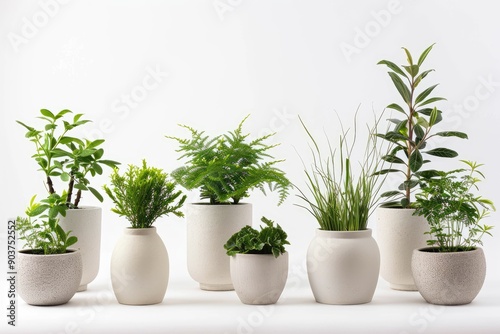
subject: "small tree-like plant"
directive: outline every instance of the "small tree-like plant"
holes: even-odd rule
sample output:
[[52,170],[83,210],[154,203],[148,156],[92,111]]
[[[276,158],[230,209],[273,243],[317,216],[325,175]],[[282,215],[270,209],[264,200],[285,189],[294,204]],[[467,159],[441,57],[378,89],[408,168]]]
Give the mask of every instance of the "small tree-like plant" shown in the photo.
[[179,210],[182,206],[186,198],[181,191],[175,191],[176,184],[169,180],[168,174],[157,168],[152,167],[148,167],[144,159],[141,167],[130,165],[127,171],[124,175],[120,175],[118,169],[115,169],[111,176],[111,187],[104,186],[105,191],[116,206],[111,210],[121,216],[125,216],[130,223],[132,228],[149,228],[159,217],[172,213],[179,217],[183,217],[183,213]]
[[248,225],[244,227],[238,232],[231,236],[224,246],[229,256],[233,256],[237,254],[271,254],[275,257],[277,257],[285,252],[285,246],[290,244],[287,240],[287,235],[285,231],[283,231],[279,224],[274,226],[274,222],[262,216],[261,220],[267,227],[260,227],[260,231],[257,230]]
[[290,183],[283,171],[274,166],[283,160],[274,160],[268,151],[277,145],[268,145],[264,143],[272,134],[248,141],[248,134],[243,134],[242,127],[248,115],[233,132],[211,138],[188,126],[180,125],[191,132],[191,139],[184,139],[166,136],[179,142],[180,147],[177,151],[183,153],[179,159],[187,158],[186,164],[172,172],[172,176],[180,185],[189,190],[200,189],[202,199],[209,199],[211,204],[226,203],[230,201],[234,204],[238,204],[242,198],[248,197],[251,190],[257,188],[264,192],[266,183],[271,190],[277,190],[280,196],[278,205],[282,203],[287,196]]
[[381,206],[388,207],[395,207],[410,208],[412,204],[411,192],[422,186],[431,177],[439,175],[439,171],[432,169],[421,170],[424,165],[431,161],[424,159],[424,155],[430,156],[450,158],[458,156],[457,152],[447,148],[441,147],[425,150],[428,140],[436,136],[468,139],[466,133],[455,131],[447,131],[433,132],[434,126],[442,121],[442,111],[429,105],[445,99],[441,97],[431,97],[431,94],[438,85],[436,84],[417,92],[417,88],[432,70],[423,70],[421,66],[434,45],[431,45],[423,52],[415,63],[409,51],[403,47],[407,57],[407,65],[399,66],[389,60],[382,60],[378,64],[386,65],[390,70],[388,73],[397,90],[403,99],[404,104],[392,103],[386,107],[402,114],[402,118],[393,118],[388,120],[395,125],[386,134],[378,134],[378,136],[392,143],[394,147],[391,152],[382,158],[392,164],[391,168],[378,171],[379,174],[396,173],[403,175],[402,181],[397,190],[386,191],[380,196],[389,199]]
[[102,159],[104,151],[100,146],[105,140],[99,139],[92,141],[69,136],[72,130],[91,121],[81,119],[84,114],[75,114],[71,120],[69,116],[72,112],[66,109],[55,114],[46,109],[41,109],[39,118],[45,122],[45,126],[41,130],[20,121],[16,121],[26,129],[26,137],[35,144],[35,154],[32,156],[40,167],[40,169],[45,175],[46,184],[49,195],[55,194],[57,190],[54,180],[58,178],[67,185],[64,200],[68,208],[78,208],[83,191],[89,191],[102,203],[103,197],[95,188],[90,186],[89,175],[103,174],[103,166],[116,167],[119,163],[115,161]]
[[425,216],[430,226],[430,231],[425,233],[430,235],[431,239],[427,241],[428,245],[437,247],[439,252],[446,252],[469,251],[482,244],[482,238],[485,234],[490,235],[491,226],[479,224],[481,220],[489,215],[490,211],[495,209],[493,202],[474,193],[472,189],[477,189],[477,185],[484,176],[479,169],[483,164],[462,160],[469,168],[440,173],[440,177],[431,178],[416,196],[416,209],[414,214]]

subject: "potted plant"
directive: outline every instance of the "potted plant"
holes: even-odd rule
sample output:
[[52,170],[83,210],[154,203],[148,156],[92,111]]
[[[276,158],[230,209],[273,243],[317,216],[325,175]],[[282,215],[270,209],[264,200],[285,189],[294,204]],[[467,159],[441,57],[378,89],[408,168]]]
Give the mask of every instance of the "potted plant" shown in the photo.
[[148,167],[144,159],[141,167],[130,165],[126,173],[120,176],[118,169],[115,168],[111,176],[111,186],[104,186],[105,191],[115,205],[112,211],[125,218],[130,222],[131,226],[126,229],[114,248],[111,259],[111,276],[113,291],[119,303],[131,305],[145,305],[161,303],[165,295],[168,283],[169,271],[169,263],[168,254],[164,244],[153,224],[160,217],[172,213],[179,217],[183,217],[183,213],[179,210],[187,197],[180,191],[176,191],[176,184],[170,181],[168,174],[159,169],[152,167]]
[[317,302],[328,304],[358,304],[371,302],[378,281],[380,260],[378,246],[372,235],[372,230],[367,227],[368,219],[376,205],[381,184],[379,181],[380,175],[373,175],[383,163],[377,148],[377,137],[371,128],[363,158],[358,167],[351,157],[355,146],[356,130],[354,132],[354,139],[351,145],[348,139],[348,131],[344,131],[340,137],[338,153],[328,142],[329,149],[325,157],[313,136],[302,122],[311,141],[312,165],[310,169],[305,168],[308,194],[299,189],[298,197],[306,203],[298,206],[305,208],[318,222],[319,226],[307,252],[307,269],[310,286]]
[[239,231],[229,238],[224,247],[230,257],[230,272],[233,285],[236,292],[242,303],[254,305],[262,305],[273,304],[277,302],[285,286],[288,274],[288,254],[285,249],[285,245],[290,244],[287,240],[287,235],[279,225],[274,226],[272,221],[262,216],[261,221],[267,225],[259,231],[248,225],[244,227]]
[[428,303],[443,305],[455,305],[468,304],[477,296],[484,282],[486,271],[485,257],[481,247],[484,234],[491,235],[492,226],[480,224],[481,220],[489,215],[490,211],[495,209],[492,201],[477,195],[473,190],[484,176],[479,169],[482,165],[474,162],[461,160],[469,167],[439,174],[441,175],[431,179],[422,187],[422,191],[416,196],[416,209],[415,214],[423,216],[429,221],[430,231],[426,234],[431,236],[427,243],[430,247],[422,248],[413,251],[412,262],[412,272],[419,292]]
[[77,291],[82,277],[82,259],[80,251],[68,248],[77,243],[77,238],[64,231],[58,223],[58,213],[65,214],[65,205],[63,199],[58,194],[52,194],[39,203],[35,202],[36,195],[32,197],[26,212],[27,217],[18,217],[16,226],[20,239],[25,241],[25,249],[18,251],[18,290],[21,297],[27,304],[43,306],[65,304],[72,298]]
[[200,190],[202,200],[209,200],[205,202],[188,204],[186,212],[187,232],[187,256],[188,270],[192,278],[200,284],[200,288],[206,290],[232,290],[229,260],[224,251],[223,245],[231,236],[243,227],[252,223],[252,207],[250,203],[242,203],[241,200],[249,196],[251,190],[257,188],[263,191],[265,186],[269,184],[269,189],[279,191],[279,205],[287,197],[290,184],[283,171],[274,166],[282,160],[274,160],[268,151],[277,145],[269,145],[264,142],[273,134],[248,141],[248,134],[243,134],[242,127],[247,115],[235,130],[223,135],[211,137],[188,126],[182,125],[192,134],[190,139],[167,137],[177,141],[180,147],[177,151],[183,153],[179,159],[186,158],[185,165],[172,172],[172,176],[180,185],[189,190],[196,189]]
[[[80,250],[83,262],[83,273],[79,291],[86,290],[88,284],[94,280],[98,273],[100,260],[101,220],[101,208],[93,206],[81,206],[80,202],[86,191],[92,193],[101,203],[103,199],[99,191],[90,185],[89,176],[103,173],[103,166],[115,167],[119,164],[114,161],[102,159],[104,151],[100,146],[105,141],[101,139],[91,141],[71,136],[72,130],[91,121],[82,119],[83,114],[77,114],[70,118],[72,111],[65,109],[56,114],[46,109],[41,109],[39,118],[43,120],[45,124],[40,130],[20,121],[16,121],[27,129],[26,136],[35,146],[34,158],[44,175],[48,195],[55,195],[59,190],[66,209],[59,216],[59,225],[66,231],[72,230],[78,241],[73,247]],[[64,194],[57,185],[57,179],[65,185]]]
[[426,179],[438,175],[439,171],[424,167],[430,162],[429,157],[439,157],[450,158],[458,156],[456,151],[443,147],[435,147],[431,149],[426,147],[430,139],[437,136],[442,137],[455,137],[467,139],[467,135],[463,132],[453,131],[434,132],[435,126],[442,121],[442,110],[428,106],[445,98],[431,96],[437,84],[421,90],[421,83],[433,70],[424,70],[422,66],[433,46],[432,44],[421,54],[416,63],[407,49],[403,48],[407,57],[407,65],[399,66],[389,60],[382,60],[378,64],[386,65],[389,69],[388,73],[393,83],[403,100],[404,104],[392,103],[386,107],[395,111],[401,117],[388,119],[393,126],[385,133],[381,133],[377,135],[392,144],[394,149],[382,158],[392,164],[390,168],[377,171],[381,174],[395,174],[401,177],[398,189],[384,192],[381,196],[387,200],[378,208],[377,239],[380,247],[381,259],[381,276],[389,283],[391,288],[401,290],[416,290],[411,272],[411,256],[413,250],[425,246],[425,233],[429,229],[424,217],[414,215],[414,194],[418,193],[421,185]]

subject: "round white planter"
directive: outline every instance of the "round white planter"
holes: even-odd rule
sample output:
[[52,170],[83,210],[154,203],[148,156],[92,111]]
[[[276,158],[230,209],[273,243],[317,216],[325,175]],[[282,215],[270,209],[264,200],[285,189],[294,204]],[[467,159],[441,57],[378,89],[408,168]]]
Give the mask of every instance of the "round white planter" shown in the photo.
[[71,247],[80,250],[83,263],[83,274],[78,291],[83,291],[87,290],[87,285],[95,279],[99,271],[100,259],[101,233],[101,225],[102,209],[99,207],[82,207],[80,208],[67,210],[66,217],[60,216],[59,224],[66,231],[72,231],[72,235],[78,237],[78,242]]
[[411,268],[411,263],[412,253],[414,249],[426,247],[426,241],[429,237],[424,233],[430,229],[425,218],[421,216],[413,216],[414,209],[382,208],[377,208],[377,239],[380,250],[381,260],[381,266],[380,270],[382,278],[387,281],[392,289],[411,291],[416,291],[417,289],[413,279]]
[[111,259],[111,276],[113,291],[119,303],[130,305],[144,305],[157,304],[163,301],[167,289],[169,274],[169,263],[168,254],[164,244],[157,232],[155,227],[148,228],[126,228],[117,243],[113,251]]
[[327,304],[358,304],[367,303],[372,300],[378,280],[380,263],[379,249],[376,242],[373,238],[371,229],[356,231],[327,231],[318,229],[315,236],[309,246],[307,253],[307,268],[310,286],[317,302]]
[[234,289],[232,284],[230,272],[230,258],[227,254],[223,246],[232,235],[237,232],[243,227],[247,225],[252,225],[252,205],[248,203],[214,205],[202,203],[195,203],[191,204],[187,204],[186,216],[187,234],[187,264],[189,273],[192,278],[200,284],[200,288],[204,290],[222,291]]
[[453,252],[439,252],[431,251],[436,248],[427,247],[413,251],[412,264],[413,275],[419,292],[425,300],[429,303],[441,305],[461,305],[470,303],[477,296],[481,289],[485,279],[486,271],[486,263],[484,253],[481,247],[471,251]]
[[67,303],[76,293],[80,283],[82,275],[82,258],[79,251],[68,249],[66,254],[41,255],[31,254],[31,250],[22,250],[18,252],[18,292],[22,299],[27,303],[32,305],[43,306],[59,305]]
[[286,284],[288,273],[288,253],[286,252],[276,258],[270,254],[238,254],[230,257],[230,269],[232,281],[235,290],[242,303],[254,305],[262,305],[273,304],[277,302]]

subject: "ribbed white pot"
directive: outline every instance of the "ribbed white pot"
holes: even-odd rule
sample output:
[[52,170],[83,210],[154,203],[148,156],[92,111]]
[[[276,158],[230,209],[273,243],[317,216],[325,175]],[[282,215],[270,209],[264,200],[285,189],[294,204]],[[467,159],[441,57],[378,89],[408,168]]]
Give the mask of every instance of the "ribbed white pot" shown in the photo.
[[424,233],[429,230],[429,226],[425,218],[421,216],[413,216],[415,209],[381,208],[377,208],[377,239],[380,250],[381,258],[381,275],[383,279],[387,281],[392,289],[400,290],[413,291],[417,290],[413,277],[411,269],[411,261],[413,250],[427,246],[426,240],[430,237]]
[[413,275],[419,292],[425,300],[429,303],[441,305],[460,305],[467,304],[473,301],[480,291],[484,283],[486,272],[486,262],[483,250],[480,247],[470,251],[452,252],[437,252],[433,247],[418,249],[413,251],[412,264]]
[[379,250],[373,237],[371,229],[356,231],[327,231],[318,229],[315,236],[309,246],[307,253],[307,268],[310,286],[317,302],[327,304],[358,304],[367,303],[372,300],[378,280],[380,264]]
[[63,254],[43,255],[31,254],[31,250],[22,250],[18,252],[18,258],[17,269],[18,277],[17,286],[20,297],[27,303],[32,305],[43,306],[59,305],[67,303],[74,295],[77,291],[82,277],[82,258],[79,250],[69,250]]
[[100,259],[101,235],[101,225],[102,209],[99,207],[79,207],[81,208],[67,210],[65,217],[60,216],[59,224],[66,231],[72,231],[71,235],[78,237],[78,242],[71,247],[80,250],[83,264],[83,274],[78,291],[83,291],[87,290],[87,285],[95,279],[99,271]]
[[169,274],[169,260],[166,248],[155,227],[148,228],[126,228],[117,243],[113,251],[111,259],[111,276],[113,291],[119,303],[130,305],[144,305],[157,304],[163,301],[167,289]]
[[191,204],[187,204],[186,214],[187,234],[187,264],[189,273],[192,278],[200,284],[200,288],[204,290],[223,291],[234,289],[231,279],[230,270],[230,258],[227,254],[223,246],[232,235],[237,232],[243,227],[247,225],[252,225],[252,205],[248,203],[215,205],[200,203],[195,203]]
[[287,251],[276,258],[270,254],[238,254],[230,257],[230,269],[232,281],[235,290],[242,303],[254,305],[264,305],[276,303],[281,295],[287,281],[289,257]]

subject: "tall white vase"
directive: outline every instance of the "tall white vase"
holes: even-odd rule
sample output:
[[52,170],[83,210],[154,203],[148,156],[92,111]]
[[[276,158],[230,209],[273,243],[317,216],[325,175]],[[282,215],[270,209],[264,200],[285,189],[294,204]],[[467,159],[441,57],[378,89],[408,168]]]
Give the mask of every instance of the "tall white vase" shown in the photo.
[[144,305],[157,304],[163,301],[167,289],[169,274],[169,260],[167,251],[163,242],[157,232],[155,227],[148,228],[126,228],[123,234],[118,241],[113,251],[111,259],[111,276],[113,291],[119,303],[131,305]]
[[378,280],[380,264],[379,250],[376,242],[373,238],[371,229],[356,231],[327,231],[318,229],[315,236],[309,246],[307,253],[307,268],[310,285],[317,302],[327,304],[358,304],[367,303],[372,300]]
[[81,208],[67,210],[65,217],[60,216],[60,226],[66,231],[72,231],[71,235],[78,237],[78,242],[71,247],[80,250],[83,264],[83,274],[78,291],[82,291],[87,290],[87,285],[95,279],[99,271],[100,259],[101,233],[101,225],[102,209],[99,207],[79,207]]
[[214,205],[202,203],[194,203],[192,204],[187,204],[186,216],[187,232],[187,264],[189,273],[192,278],[200,284],[200,288],[204,290],[223,291],[234,289],[232,284],[230,272],[230,257],[226,255],[226,251],[223,246],[232,235],[237,232],[243,227],[247,225],[252,225],[252,205],[248,203],[236,204],[228,204]]
[[411,268],[411,262],[413,250],[426,247],[426,241],[430,237],[425,232],[429,230],[428,224],[425,218],[420,216],[413,216],[415,209],[381,208],[377,208],[377,240],[380,248],[381,260],[381,275],[383,279],[387,281],[392,289],[411,291],[418,291],[414,281]]

